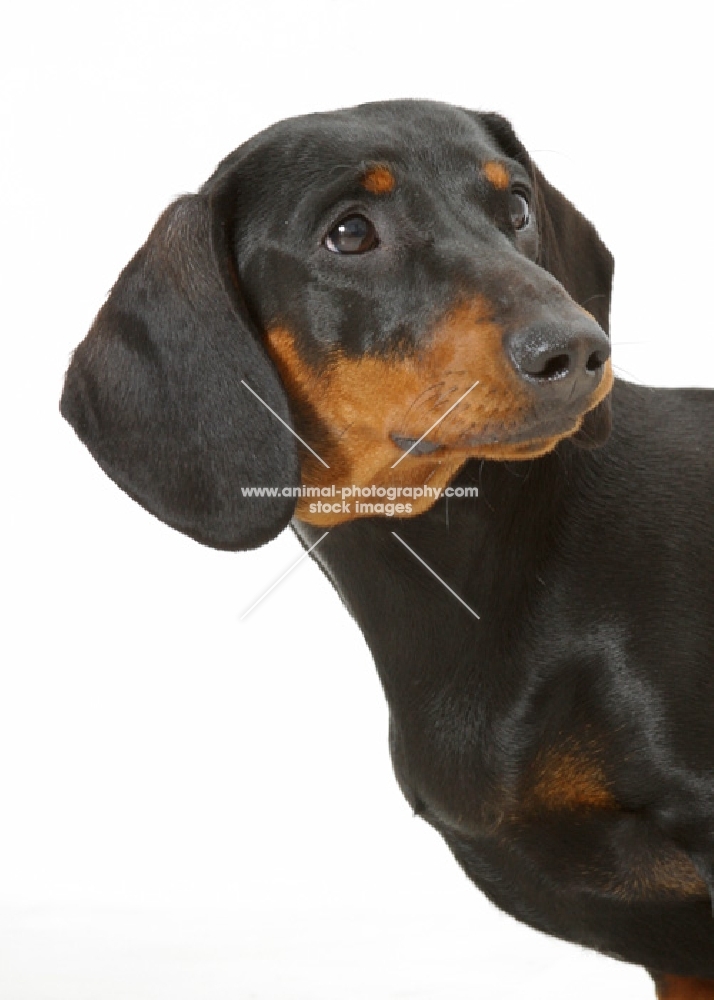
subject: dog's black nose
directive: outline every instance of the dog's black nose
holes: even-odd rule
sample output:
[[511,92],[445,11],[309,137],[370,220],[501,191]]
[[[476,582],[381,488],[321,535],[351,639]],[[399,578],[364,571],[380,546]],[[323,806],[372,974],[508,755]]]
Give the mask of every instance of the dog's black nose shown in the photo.
[[610,342],[602,330],[592,322],[580,328],[569,325],[565,327],[554,325],[531,327],[513,334],[508,338],[506,348],[511,362],[520,376],[539,389],[545,389],[558,398],[576,401],[579,396],[591,392],[600,380],[604,366],[610,355]]

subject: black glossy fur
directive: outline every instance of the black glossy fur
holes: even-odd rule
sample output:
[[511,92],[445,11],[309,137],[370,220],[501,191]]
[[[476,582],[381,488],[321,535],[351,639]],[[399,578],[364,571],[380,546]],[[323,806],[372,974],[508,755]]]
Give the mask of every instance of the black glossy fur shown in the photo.
[[[398,782],[415,811],[440,832],[467,874],[497,905],[536,928],[662,973],[714,977],[714,391],[647,389],[617,380],[610,399],[588,412],[579,432],[542,457],[520,462],[469,460],[455,482],[479,486],[479,501],[442,501],[413,519],[366,518],[336,525],[313,553],[368,639],[391,712],[391,749]],[[264,332],[278,321],[295,332],[306,361],[318,370],[337,345],[346,358],[403,356],[420,350],[437,320],[466,294],[488,296],[509,330],[593,324],[571,302],[583,304],[607,332],[612,260],[591,225],[541,177],[504,119],[424,102],[393,102],[282,122],[251,140],[224,161],[199,194],[173,204],[123,274],[70,365],[61,410],[109,476],[154,514],[204,544],[239,550],[264,543],[289,524],[295,501],[244,499],[240,485],[296,485],[301,479],[296,441],[242,385],[243,378],[289,423],[294,408],[261,344]],[[523,235],[511,232],[500,195],[476,180],[475,163],[501,159],[532,194],[533,227]],[[346,260],[326,252],[322,237],[346,209],[369,211],[383,239],[383,253]],[[364,200],[358,172],[368,162],[388,162],[398,176],[394,198]],[[542,395],[534,405],[532,426],[562,418],[570,402]],[[392,536],[394,530],[481,618],[477,620]],[[323,529],[295,519],[292,526],[307,547]]]

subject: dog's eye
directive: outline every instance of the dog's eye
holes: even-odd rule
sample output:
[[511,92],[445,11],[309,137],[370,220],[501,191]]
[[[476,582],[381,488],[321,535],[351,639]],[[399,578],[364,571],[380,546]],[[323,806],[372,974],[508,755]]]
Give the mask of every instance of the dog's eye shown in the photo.
[[513,226],[516,231],[524,229],[529,224],[530,218],[530,207],[526,197],[521,191],[511,191],[509,198],[509,205],[511,221]]
[[373,249],[378,243],[378,237],[374,225],[365,217],[357,214],[345,218],[328,233],[324,240],[325,246],[332,252],[342,254],[361,254]]

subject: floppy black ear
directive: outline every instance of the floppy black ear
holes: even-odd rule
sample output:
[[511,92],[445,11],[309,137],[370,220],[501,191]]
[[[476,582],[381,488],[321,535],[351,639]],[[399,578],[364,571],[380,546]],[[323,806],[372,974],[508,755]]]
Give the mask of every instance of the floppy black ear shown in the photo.
[[[254,548],[276,536],[290,521],[296,501],[290,497],[244,497],[242,487],[294,488],[301,481],[294,438],[264,403],[290,425],[287,397],[242,304],[237,286],[228,288],[236,270],[224,259],[223,220],[216,219],[208,194],[181,197],[163,213],[147,241],[120,276],[84,341],[75,350],[66,378],[60,410],[103,469],[128,494],[164,522],[204,544],[227,550]],[[241,383],[246,381],[263,402]]]
[[[593,226],[562,194],[549,183],[532,161],[507,120],[499,115],[486,113],[480,117],[506,154],[524,165],[533,179],[539,235],[538,263],[555,277],[575,301],[590,313],[608,336],[614,260]],[[585,448],[596,447],[606,441],[611,429],[611,405],[609,395],[585,416],[580,430],[568,440]]]

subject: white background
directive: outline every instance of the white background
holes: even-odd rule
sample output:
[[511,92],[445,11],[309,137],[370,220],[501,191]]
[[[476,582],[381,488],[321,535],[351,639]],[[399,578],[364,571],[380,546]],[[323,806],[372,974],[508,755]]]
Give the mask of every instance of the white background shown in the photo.
[[0,676],[0,1000],[284,998],[288,1000],[460,1000],[467,997],[638,998],[653,994],[644,973],[538,935],[495,911],[466,880],[435,833],[411,816],[390,774],[384,701],[362,637],[317,569],[306,561],[242,624],[238,616],[301,552],[289,531],[258,553],[232,555],[204,549],[151,518],[106,478],[58,415],[57,404],[68,358],[122,268],[170,199],[201,184],[220,158],[256,131],[285,116],[389,97],[428,97],[507,114],[545,172],[596,224],[617,259],[613,330],[615,366],[629,378],[664,385],[714,385],[712,319],[711,51],[703,4],[520,3],[280,2],[75,2],[14,4],[2,29],[2,265],[3,659]]

